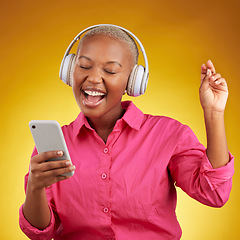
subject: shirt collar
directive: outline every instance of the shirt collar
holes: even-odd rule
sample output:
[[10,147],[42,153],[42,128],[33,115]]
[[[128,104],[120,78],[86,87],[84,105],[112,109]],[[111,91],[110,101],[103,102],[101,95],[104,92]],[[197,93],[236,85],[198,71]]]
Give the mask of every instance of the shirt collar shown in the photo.
[[[119,119],[120,121],[124,120],[131,128],[138,130],[140,129],[144,116],[144,115],[141,110],[136,107],[131,101],[125,101],[121,103],[122,107],[122,108],[126,110],[122,118],[123,119]],[[73,137],[76,138],[83,126],[84,126],[89,129],[93,130],[93,129],[89,124],[87,120],[87,119],[81,111],[80,113],[76,119],[73,123]]]
[[143,120],[144,115],[141,110],[136,107],[133,103],[134,102],[128,101],[124,101],[126,102],[122,102],[122,108],[127,110],[122,118],[131,128],[138,130],[140,130],[141,125]]

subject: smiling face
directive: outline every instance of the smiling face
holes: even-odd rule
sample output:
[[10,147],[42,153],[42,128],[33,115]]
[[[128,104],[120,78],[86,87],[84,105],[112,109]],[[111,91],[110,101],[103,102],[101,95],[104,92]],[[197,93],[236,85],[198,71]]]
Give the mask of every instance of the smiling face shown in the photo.
[[133,66],[132,56],[127,45],[120,40],[104,35],[95,35],[93,36],[89,36],[83,40],[80,44],[73,70],[73,92],[77,103],[84,115],[89,118],[100,118],[111,119],[121,115],[123,111],[121,107],[121,102],[122,96],[126,88],[129,76]]

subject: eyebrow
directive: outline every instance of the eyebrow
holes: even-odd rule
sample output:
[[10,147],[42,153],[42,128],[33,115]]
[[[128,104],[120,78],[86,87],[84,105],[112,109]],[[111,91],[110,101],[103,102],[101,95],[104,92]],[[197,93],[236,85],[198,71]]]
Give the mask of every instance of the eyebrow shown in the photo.
[[91,59],[85,56],[82,55],[78,57],[78,59],[83,58],[84,58],[88,60],[92,60]]
[[[123,66],[117,61],[108,61],[107,64],[112,64],[113,63],[117,64],[121,67]],[[82,55],[78,57],[78,59],[83,58],[87,59],[88,61],[92,61],[91,60],[89,57]]]
[[108,64],[112,64],[113,63],[118,64],[121,68],[122,66],[119,62],[115,61],[110,61],[106,63]]

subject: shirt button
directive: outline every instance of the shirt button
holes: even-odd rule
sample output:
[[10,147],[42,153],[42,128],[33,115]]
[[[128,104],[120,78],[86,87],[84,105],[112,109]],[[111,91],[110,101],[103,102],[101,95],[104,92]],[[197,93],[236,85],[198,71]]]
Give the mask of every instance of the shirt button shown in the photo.
[[102,179],[106,179],[107,177],[107,176],[104,172],[101,176]]
[[103,151],[106,155],[109,151],[109,150],[106,146],[106,149],[105,147]]
[[104,213],[108,213],[109,212],[109,208],[105,207],[103,210]]

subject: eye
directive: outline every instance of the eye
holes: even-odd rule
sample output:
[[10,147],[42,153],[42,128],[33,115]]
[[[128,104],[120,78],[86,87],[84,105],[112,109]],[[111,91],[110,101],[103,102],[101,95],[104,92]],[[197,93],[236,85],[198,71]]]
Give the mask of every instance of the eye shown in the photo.
[[91,67],[90,66],[80,65],[79,64],[80,68],[85,69],[90,69]]
[[116,72],[115,71],[107,70],[109,69],[104,69],[105,72],[109,74],[116,74]]

